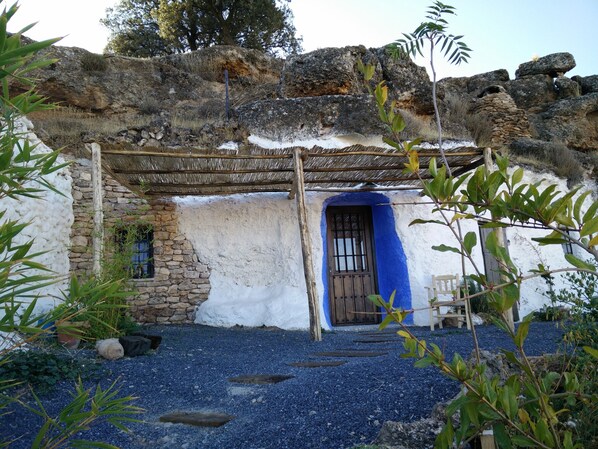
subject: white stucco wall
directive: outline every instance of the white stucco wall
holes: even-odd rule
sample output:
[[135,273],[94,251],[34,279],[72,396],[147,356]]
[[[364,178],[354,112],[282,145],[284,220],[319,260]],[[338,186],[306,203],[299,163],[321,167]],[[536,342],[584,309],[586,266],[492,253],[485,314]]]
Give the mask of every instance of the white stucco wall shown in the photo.
[[[70,232],[73,219],[71,188],[72,181],[68,168],[50,174],[46,178],[62,195],[49,191],[43,192],[38,199],[19,197],[15,199],[5,198],[0,200],[0,210],[6,210],[3,220],[14,220],[30,223],[18,237],[17,242],[34,241],[31,252],[46,252],[34,260],[41,263],[54,272],[61,279],[55,284],[44,288],[39,294],[38,307],[43,309],[47,308],[54,303],[52,296],[58,296],[68,285],[67,278],[69,271],[68,249],[70,244]],[[21,119],[19,123],[19,132],[23,134],[23,138],[37,145],[35,152],[48,153],[52,151],[38,139],[32,131],[33,125],[27,119]],[[61,164],[65,160],[59,157],[57,163]]]
[[[181,231],[192,241],[199,258],[211,267],[211,290],[209,299],[198,308],[197,322],[211,325],[230,326],[237,324],[249,326],[276,326],[287,329],[307,329],[309,322],[295,201],[289,200],[286,194],[257,194],[226,197],[188,198],[177,200]],[[426,287],[432,274],[461,273],[461,263],[459,255],[434,251],[430,247],[443,243],[454,246],[457,242],[446,227],[435,225],[408,225],[415,218],[432,218],[431,205],[421,204],[426,200],[414,191],[383,192],[393,205],[396,232],[401,241],[406,256],[413,309],[424,308],[428,305]],[[536,267],[539,262],[552,268],[567,266],[561,246],[541,247],[530,239],[547,233],[533,229],[509,228],[507,234],[511,256],[524,273]],[[322,279],[324,250],[320,227],[325,200],[339,194],[323,192],[307,192],[308,221],[311,233],[316,284],[320,298],[320,314],[324,318],[324,287]],[[522,317],[548,301],[543,294],[547,286],[543,280],[537,279],[523,284],[520,308]],[[553,176],[530,173],[525,179],[532,183],[544,178],[558,184],[562,191],[567,191],[566,182]],[[418,325],[428,325],[428,311],[415,312],[414,323]],[[484,266],[480,249],[475,249],[474,256],[475,265],[483,272]],[[463,234],[473,230],[479,237],[477,223],[463,222]],[[472,273],[472,266],[468,263],[466,271]],[[323,328],[328,328],[326,320],[322,319]],[[557,278],[557,288],[563,286]]]

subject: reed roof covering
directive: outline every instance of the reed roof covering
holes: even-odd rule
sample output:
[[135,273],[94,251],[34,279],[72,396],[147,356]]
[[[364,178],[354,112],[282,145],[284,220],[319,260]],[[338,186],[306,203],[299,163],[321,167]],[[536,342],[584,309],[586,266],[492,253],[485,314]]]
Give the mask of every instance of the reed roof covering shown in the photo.
[[[220,195],[263,192],[291,192],[294,175],[293,155],[295,148],[266,149],[259,147],[252,147],[241,150],[199,150],[195,148],[141,148],[126,144],[104,144],[101,151],[103,168],[122,184],[138,192],[153,196]],[[355,145],[340,149],[302,148],[304,175],[306,190],[370,190],[419,189],[416,175],[403,173],[407,157],[390,149]],[[483,150],[475,147],[459,147],[444,150],[454,175],[458,175],[470,170],[483,163]],[[440,160],[440,151],[421,149],[419,153],[421,169],[420,176],[424,179],[429,178],[427,167],[432,156]]]

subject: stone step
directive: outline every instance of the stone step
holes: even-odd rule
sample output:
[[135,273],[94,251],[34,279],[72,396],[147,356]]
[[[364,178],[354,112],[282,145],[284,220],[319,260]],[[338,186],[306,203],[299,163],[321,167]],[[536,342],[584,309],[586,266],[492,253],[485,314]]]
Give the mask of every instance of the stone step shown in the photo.
[[311,361],[297,362],[289,363],[290,366],[308,368],[330,367],[334,367],[342,365],[347,363],[347,361],[342,361]]
[[385,352],[376,351],[354,350],[340,350],[338,351],[334,351],[314,353],[313,355],[321,357],[376,357],[386,355],[389,353]]
[[191,412],[186,412],[174,412],[164,415],[159,418],[160,422],[177,423],[191,425],[201,427],[219,427],[227,423],[235,418],[235,416],[225,414],[217,413]]
[[295,377],[292,375],[264,374],[259,374],[257,375],[244,375],[231,378],[228,379],[229,382],[247,384],[273,384],[281,382]]
[[376,343],[381,343],[395,342],[399,342],[403,341],[399,338],[376,338],[378,339],[371,338],[367,338],[365,339],[357,339],[352,341],[355,343],[369,343],[367,344]]

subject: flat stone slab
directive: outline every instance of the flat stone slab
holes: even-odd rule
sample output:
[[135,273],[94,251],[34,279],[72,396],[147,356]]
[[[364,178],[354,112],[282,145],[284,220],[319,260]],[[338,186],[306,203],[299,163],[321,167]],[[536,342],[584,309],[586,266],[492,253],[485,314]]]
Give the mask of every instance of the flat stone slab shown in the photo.
[[308,368],[329,367],[333,367],[342,365],[348,362],[345,361],[308,361],[304,362],[297,362],[289,363],[290,366]]
[[160,422],[165,422],[191,425],[201,427],[220,427],[235,418],[234,416],[225,414],[215,413],[191,412],[174,412],[162,416],[159,418]]
[[325,357],[376,357],[389,354],[386,352],[367,351],[357,350],[340,350],[342,351],[321,352],[313,354],[316,356]]
[[393,336],[397,336],[397,331],[380,331],[376,332],[359,333],[360,336],[369,337],[382,337]]
[[375,338],[359,339],[353,340],[353,342],[358,343],[382,343],[395,342],[399,342],[402,340],[398,338],[393,338],[387,337],[389,338],[379,338],[373,339]]
[[285,375],[267,374],[263,375],[245,375],[227,379],[229,382],[247,384],[273,384],[281,382],[290,379],[294,377],[293,375]]

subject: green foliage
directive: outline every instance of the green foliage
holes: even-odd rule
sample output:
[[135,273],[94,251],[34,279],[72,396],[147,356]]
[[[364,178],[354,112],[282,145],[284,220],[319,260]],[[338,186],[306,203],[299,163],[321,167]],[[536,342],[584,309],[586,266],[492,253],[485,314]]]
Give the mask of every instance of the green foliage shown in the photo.
[[0,382],[10,383],[17,379],[19,386],[24,384],[38,392],[45,392],[50,390],[60,381],[97,378],[101,371],[99,364],[93,360],[77,359],[61,354],[32,350],[27,351],[13,351],[8,362],[0,366]]
[[451,170],[444,153],[442,142],[442,127],[436,92],[437,82],[434,60],[434,51],[437,46],[441,46],[441,51],[451,64],[458,65],[463,62],[468,62],[470,49],[465,43],[460,40],[464,37],[447,34],[448,22],[443,16],[455,14],[455,8],[437,0],[430,6],[426,17],[430,21],[421,23],[412,34],[403,34],[405,38],[399,39],[387,47],[391,55],[397,58],[403,58],[409,55],[415,56],[417,52],[423,56],[423,49],[427,42],[430,47],[430,65],[432,72],[432,97],[438,134],[438,145],[444,164],[449,175],[451,175]]
[[484,288],[480,284],[470,277],[466,276],[462,287],[467,295],[471,297],[470,302],[471,307],[471,311],[476,314],[493,314],[494,311],[488,302],[487,296],[484,292]]
[[[580,188],[561,193],[556,185],[530,184],[523,182],[524,174],[521,168],[511,171],[506,157],[496,156],[497,170],[480,167],[472,173],[456,177],[452,175],[446,159],[440,168],[433,158],[427,167],[430,180],[421,179],[417,142],[401,142],[400,135],[405,126],[398,118],[395,104],[388,105],[387,87],[382,83],[371,91],[377,105],[380,120],[387,125],[392,138],[385,138],[385,142],[408,157],[404,170],[419,178],[425,196],[434,203],[432,219],[416,219],[410,224],[433,224],[446,227],[457,239],[453,244],[442,243],[433,248],[439,251],[457,253],[474,268],[466,279],[473,282],[470,288],[479,285],[481,291],[469,294],[479,298],[484,291],[484,304],[494,315],[493,322],[510,336],[517,352],[502,351],[515,370],[507,380],[486,377],[485,365],[481,361],[474,326],[472,332],[477,359],[470,367],[458,353],[450,361],[438,346],[416,338],[407,327],[397,333],[404,338],[405,357],[414,357],[416,367],[434,366],[447,376],[460,382],[464,387],[462,393],[447,408],[447,422],[436,441],[436,448],[462,447],[486,429],[492,429],[499,448],[535,447],[572,449],[584,447],[595,436],[572,431],[569,419],[590,421],[596,417],[597,390],[595,381],[584,382],[584,376],[588,369],[595,373],[598,352],[593,345],[595,341],[585,336],[578,341],[584,348],[586,365],[564,365],[557,371],[548,370],[541,372],[534,368],[524,349],[531,318],[526,317],[515,332],[505,314],[519,298],[521,282],[531,278],[551,276],[554,272],[573,271],[573,276],[592,276],[592,282],[576,281],[584,287],[572,294],[575,298],[585,294],[584,306],[595,304],[587,297],[595,297],[595,287],[596,265],[572,255],[565,256],[571,267],[551,271],[540,265],[529,273],[522,273],[511,258],[495,232],[489,233],[484,244],[488,251],[497,261],[501,285],[492,285],[477,266],[473,253],[478,243],[475,233],[462,234],[460,223],[464,220],[481,221],[491,219],[484,227],[529,226],[547,229],[547,235],[534,239],[542,245],[560,245],[568,242],[587,252],[598,262],[598,202],[591,201],[589,192],[580,192]],[[432,56],[435,45],[444,45],[441,49],[453,64],[467,61],[469,48],[459,42],[461,36],[445,35],[447,22],[441,15],[454,13],[452,7],[436,1],[427,16],[432,21],[423,23],[415,32],[396,42],[395,48],[405,53],[420,53],[425,41],[430,43]],[[393,320],[402,324],[409,311],[393,308],[393,295],[387,302],[377,294],[368,298],[388,313],[379,328],[384,328]],[[371,78],[371,71],[361,64],[360,68],[367,83]],[[441,129],[437,113],[440,151],[443,155]],[[594,330],[596,326],[596,316],[587,312]],[[457,412],[461,418],[456,426],[451,419]],[[432,92],[435,100],[435,74]]]
[[547,305],[543,305],[539,310],[535,311],[533,315],[536,320],[541,321],[560,321],[565,319],[568,317],[569,313],[567,309],[563,307],[559,306]]
[[428,11],[426,17],[429,21],[421,23],[414,32],[408,34],[403,33],[404,38],[399,39],[389,46],[392,55],[396,57],[404,57],[410,55],[415,56],[419,53],[423,57],[423,49],[428,42],[432,53],[436,46],[440,46],[443,54],[448,59],[449,63],[458,65],[463,62],[467,62],[470,56],[471,49],[461,40],[463,36],[456,36],[451,34],[447,34],[448,22],[443,16],[455,14],[455,8],[439,1],[435,1]]
[[[9,403],[15,402],[41,416],[44,422],[32,447],[57,448],[69,444],[73,447],[109,447],[100,443],[68,440],[97,420],[103,419],[122,429],[125,422],[137,409],[128,404],[131,398],[117,398],[114,386],[104,391],[99,387],[93,395],[79,384],[72,403],[62,410],[58,418],[49,417],[38,400],[37,406],[31,406],[6,390],[15,385],[17,375],[28,380],[51,384],[58,376],[72,372],[61,363],[44,356],[35,356],[34,352],[22,353],[16,351],[19,347],[32,342],[45,332],[43,326],[47,320],[40,322],[35,313],[37,298],[43,288],[56,281],[49,270],[35,260],[40,254],[31,253],[32,242],[23,242],[22,233],[27,224],[5,219],[5,210],[0,210],[0,337],[2,341],[0,352],[0,370],[7,375],[0,384],[0,415]],[[59,151],[47,153],[37,152],[34,144],[29,142],[19,129],[18,116],[50,108],[33,90],[33,81],[26,76],[31,71],[51,64],[56,61],[42,58],[33,61],[35,54],[58,40],[54,39],[28,44],[21,44],[21,37],[32,25],[9,35],[8,24],[19,8],[16,4],[2,9],[0,16],[0,201],[6,198],[18,199],[22,197],[37,198],[47,189],[57,191],[44,177],[65,167],[57,162]],[[32,90],[17,94],[12,93],[7,82],[15,79]],[[56,313],[53,318],[60,319],[66,318]]]
[[112,34],[107,50],[131,56],[151,56],[197,50],[215,45],[234,45],[279,55],[295,54],[301,51],[300,39],[295,36],[296,31],[292,23],[292,13],[288,5],[288,0],[259,0],[248,2],[205,0],[121,0],[115,8],[109,8],[106,19],[101,22],[111,30]]
[[[123,335],[119,327],[123,320],[124,313],[128,308],[125,299],[133,293],[124,288],[124,280],[99,280],[91,278],[82,283],[73,275],[70,281],[68,292],[63,292],[63,302],[52,311],[51,318],[57,322],[58,329],[65,328],[67,334],[71,326],[71,333],[77,333],[83,340],[92,341]],[[77,327],[75,323],[84,323],[87,325]]]
[[[549,275],[544,277],[549,287],[547,294],[552,304],[546,309],[558,311],[566,310],[569,320],[565,325],[566,332],[565,340],[578,347],[587,346],[598,348],[598,296],[598,275],[592,272],[580,271],[579,272],[565,273],[563,276],[566,287],[555,291],[554,286],[554,278]],[[598,263],[589,260],[584,262],[593,268],[594,272],[598,272]]]
[[42,418],[44,422],[32,444],[31,449],[59,448],[64,446],[82,448],[95,448],[118,449],[114,446],[101,442],[73,439],[76,435],[97,421],[104,420],[123,432],[128,430],[126,426],[131,422],[139,421],[133,417],[143,410],[129,404],[134,398],[130,396],[119,397],[114,383],[104,390],[99,384],[95,389],[85,389],[81,381],[78,381],[71,401],[55,418],[49,415],[35,394],[36,406],[29,406],[21,401],[22,405]]
[[174,51],[160,35],[158,23],[153,16],[152,12],[158,9],[161,0],[122,0],[113,7],[106,10],[107,16],[100,22],[111,31],[111,36],[105,51],[117,54],[134,57],[151,57],[170,54]]

